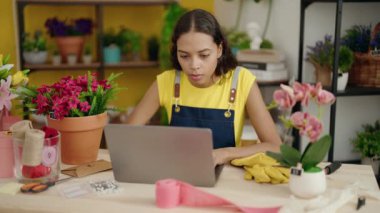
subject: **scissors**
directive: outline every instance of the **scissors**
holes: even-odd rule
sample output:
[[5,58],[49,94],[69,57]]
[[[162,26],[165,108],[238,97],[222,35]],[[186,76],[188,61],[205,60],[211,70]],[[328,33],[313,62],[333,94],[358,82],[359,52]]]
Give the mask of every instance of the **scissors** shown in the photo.
[[39,182],[35,182],[27,183],[23,185],[20,187],[20,191],[23,193],[37,193],[42,192],[46,190],[50,187],[56,184],[67,180],[73,178],[71,177],[67,178],[66,178],[56,181],[43,183]]

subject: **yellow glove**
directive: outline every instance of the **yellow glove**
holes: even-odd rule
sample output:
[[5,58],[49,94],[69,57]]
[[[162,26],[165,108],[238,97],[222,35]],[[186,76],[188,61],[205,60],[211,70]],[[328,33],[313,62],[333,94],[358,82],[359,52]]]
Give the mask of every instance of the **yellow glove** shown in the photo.
[[231,161],[231,164],[237,166],[243,166],[246,171],[243,179],[250,180],[254,179],[258,183],[273,183],[271,184],[287,183],[290,175],[290,168],[280,167],[278,162],[274,159],[268,156],[263,153],[260,153],[247,157]]

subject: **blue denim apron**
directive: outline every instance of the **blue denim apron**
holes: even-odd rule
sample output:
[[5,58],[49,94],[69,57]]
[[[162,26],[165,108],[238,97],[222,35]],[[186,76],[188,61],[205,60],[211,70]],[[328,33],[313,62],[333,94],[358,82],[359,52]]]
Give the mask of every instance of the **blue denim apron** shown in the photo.
[[179,105],[180,91],[180,72],[176,71],[175,83],[174,88],[174,98],[175,102],[172,106],[172,114],[170,124],[172,126],[190,127],[209,128],[212,130],[213,141],[213,145],[214,149],[226,147],[235,147],[234,122],[234,114],[233,105],[235,100],[236,94],[237,82],[240,70],[240,67],[237,67],[235,72],[233,76],[232,83],[228,100],[228,109],[217,109],[199,108]]

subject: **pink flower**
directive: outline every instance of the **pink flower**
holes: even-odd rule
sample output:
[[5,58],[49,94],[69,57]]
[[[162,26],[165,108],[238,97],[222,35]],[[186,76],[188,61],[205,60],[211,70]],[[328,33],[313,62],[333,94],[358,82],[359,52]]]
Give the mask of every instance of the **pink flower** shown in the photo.
[[[296,101],[294,97],[292,89],[290,87],[291,91],[287,90],[276,90],[273,95],[273,98],[275,102],[280,108],[285,109],[289,109],[293,107],[296,103]],[[283,85],[281,86],[285,86],[285,87],[287,86]]]
[[290,120],[293,126],[298,129],[304,128],[306,123],[306,119],[308,115],[308,113],[296,112],[291,115]]
[[0,111],[4,109],[5,107],[7,110],[11,110],[12,104],[11,100],[17,97],[17,95],[11,93],[10,88],[11,83],[12,81],[12,77],[10,76],[8,76],[6,80],[2,79],[1,78],[0,85]]
[[310,85],[308,84],[302,84],[298,82],[294,82],[293,86],[294,94],[296,101],[301,101],[301,104],[304,106],[308,106],[309,101]]
[[327,104],[331,104],[335,102],[335,96],[331,93],[325,90],[321,90],[323,91],[320,91],[317,97],[317,103],[321,105]]
[[308,118],[307,124],[304,130],[309,138],[311,142],[312,143],[318,140],[320,134],[321,134],[323,127],[322,128],[322,123],[315,117],[311,115]]

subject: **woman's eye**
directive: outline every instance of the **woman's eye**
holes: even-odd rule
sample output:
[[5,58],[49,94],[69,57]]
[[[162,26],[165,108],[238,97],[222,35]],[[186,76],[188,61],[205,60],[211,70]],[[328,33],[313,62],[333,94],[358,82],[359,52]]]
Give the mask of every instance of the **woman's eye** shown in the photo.
[[200,55],[201,58],[206,58],[210,55],[206,54],[204,55]]
[[185,59],[189,57],[186,55],[179,55],[181,56],[179,57]]

